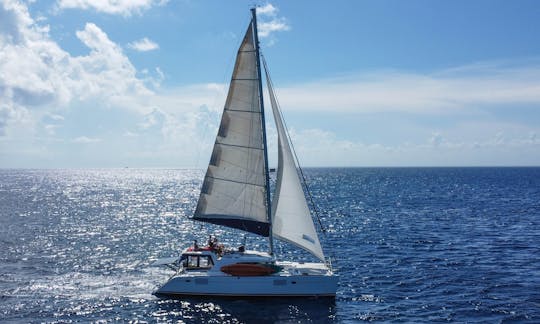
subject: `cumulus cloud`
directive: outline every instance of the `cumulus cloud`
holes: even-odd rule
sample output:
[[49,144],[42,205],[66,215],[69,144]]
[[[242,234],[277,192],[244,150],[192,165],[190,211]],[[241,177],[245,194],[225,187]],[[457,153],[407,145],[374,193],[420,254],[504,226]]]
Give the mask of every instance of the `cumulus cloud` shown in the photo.
[[159,49],[159,45],[156,43],[145,37],[139,40],[129,43],[128,46],[129,47],[137,51],[144,52]]
[[83,29],[76,32],[77,37],[90,49],[89,55],[73,56],[59,47],[57,43],[50,38],[48,26],[42,26],[33,20],[24,4],[13,1],[3,1],[0,5],[0,19],[2,26],[0,34],[0,93],[0,133],[5,134],[10,120],[14,120],[16,116],[29,116],[21,112],[51,106],[61,107],[66,106],[74,100],[95,100],[104,104],[122,105],[127,104],[136,109],[147,109],[142,101],[133,102],[132,97],[152,96],[153,92],[146,86],[144,81],[136,77],[136,70],[120,47],[108,38],[107,34],[95,24],[87,23]]
[[104,32],[93,23],[87,23],[84,30],[77,31],[76,36],[92,50],[88,56],[77,57],[73,58],[74,64],[77,74],[81,79],[76,90],[85,96],[98,94],[101,97],[105,97],[119,103],[124,99],[133,95],[139,96],[144,95],[151,95],[152,93],[136,75],[136,70],[119,46],[112,42]]
[[271,4],[269,3],[266,4],[266,5],[259,7],[257,7],[257,14],[261,16],[274,16],[277,14],[278,10],[278,9]]
[[66,102],[70,95],[63,84],[61,76],[53,70],[66,62],[67,56],[55,43],[48,40],[48,27],[35,24],[24,5],[14,1],[3,1],[0,5],[0,20],[2,27],[0,31],[0,78],[0,102],[2,102],[0,109],[0,133],[5,134],[9,121],[27,117],[25,110],[29,107],[39,107],[52,102]]
[[269,37],[273,32],[282,31],[286,31],[290,30],[290,26],[288,25],[284,19],[276,19],[266,22],[261,22],[258,27],[259,27],[259,36],[262,38]]
[[275,32],[287,31],[291,29],[286,18],[277,16],[278,8],[269,3],[264,6],[257,8],[257,12],[259,17],[258,24],[258,33],[261,38],[267,38],[271,39],[266,44],[272,45],[276,41],[272,37]]
[[92,0],[58,0],[57,4],[60,9],[70,9],[93,10],[104,13],[115,15],[129,16],[133,14],[139,14],[143,11],[157,5],[162,5],[168,2],[167,0],[102,0],[98,1]]

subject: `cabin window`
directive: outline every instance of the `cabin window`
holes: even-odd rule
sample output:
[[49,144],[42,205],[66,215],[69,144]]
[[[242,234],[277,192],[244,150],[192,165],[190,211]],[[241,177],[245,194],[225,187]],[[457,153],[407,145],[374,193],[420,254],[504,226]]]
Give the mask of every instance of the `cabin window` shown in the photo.
[[199,257],[199,267],[211,267],[212,265],[212,263],[210,257]]
[[213,265],[213,261],[211,257],[212,256],[204,255],[188,255],[183,258],[184,260],[184,264],[183,262],[184,267],[188,269],[188,270],[195,269],[208,269],[212,267]]
[[187,264],[188,268],[191,268],[198,267],[198,263],[199,257],[197,256],[188,256],[188,260]]

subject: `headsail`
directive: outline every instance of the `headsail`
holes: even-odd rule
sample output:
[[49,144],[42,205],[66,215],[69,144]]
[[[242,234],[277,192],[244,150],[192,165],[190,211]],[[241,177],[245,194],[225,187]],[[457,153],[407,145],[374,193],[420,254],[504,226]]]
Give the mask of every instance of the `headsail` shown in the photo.
[[279,239],[287,241],[300,247],[308,251],[324,262],[324,255],[318,237],[305,197],[298,175],[296,166],[289,142],[286,130],[276,101],[268,71],[265,63],[264,63],[270,100],[278,134],[278,167],[276,185],[276,189],[273,200],[272,207],[272,217],[273,235]]
[[226,102],[210,161],[204,180],[195,214],[194,219],[227,226],[244,230],[265,236],[269,236],[269,228],[266,203],[267,195],[262,122],[259,81],[257,70],[257,59],[254,36],[253,20],[249,26],[238,52]]

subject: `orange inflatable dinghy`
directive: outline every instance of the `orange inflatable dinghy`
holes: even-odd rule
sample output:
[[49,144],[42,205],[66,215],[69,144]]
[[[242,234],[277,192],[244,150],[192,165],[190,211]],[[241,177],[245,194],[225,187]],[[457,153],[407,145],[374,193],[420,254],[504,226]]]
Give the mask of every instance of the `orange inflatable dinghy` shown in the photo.
[[276,272],[276,269],[270,266],[258,263],[237,263],[235,264],[227,265],[220,268],[222,272],[235,276],[264,276],[269,275]]

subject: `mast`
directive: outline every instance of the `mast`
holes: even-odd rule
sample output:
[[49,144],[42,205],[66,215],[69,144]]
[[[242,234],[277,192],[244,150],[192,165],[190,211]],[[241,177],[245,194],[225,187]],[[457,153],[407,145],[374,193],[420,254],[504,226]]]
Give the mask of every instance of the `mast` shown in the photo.
[[255,43],[256,58],[257,72],[259,83],[259,96],[261,112],[262,132],[264,148],[265,177],[266,183],[266,194],[267,216],[269,224],[269,254],[273,256],[273,240],[272,219],[271,206],[270,193],[269,176],[268,159],[267,146],[266,131],[265,118],[263,97],[262,80],[260,61],[260,55],[258,35],[257,29],[257,25],[256,8],[251,8],[253,28]]

